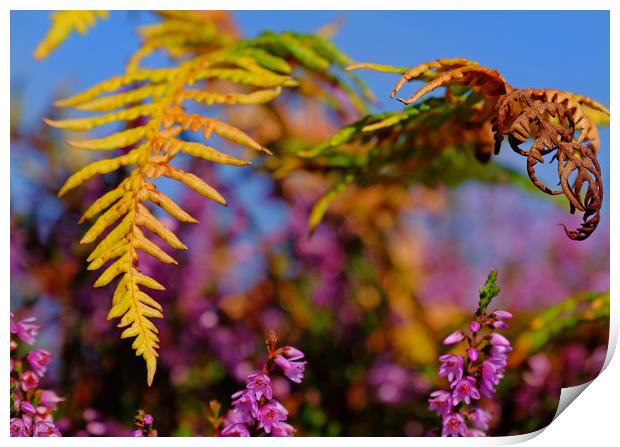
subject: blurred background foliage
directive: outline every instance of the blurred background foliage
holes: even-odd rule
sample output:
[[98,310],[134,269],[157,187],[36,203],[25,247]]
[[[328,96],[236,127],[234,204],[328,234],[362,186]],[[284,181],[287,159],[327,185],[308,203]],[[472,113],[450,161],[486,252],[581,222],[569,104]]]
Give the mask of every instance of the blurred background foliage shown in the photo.
[[[169,287],[153,295],[164,305],[165,320],[157,322],[161,338],[160,366],[152,388],[145,388],[142,366],[107,318],[111,291],[91,288],[95,277],[84,268],[87,249],[78,243],[84,229],[77,223],[84,206],[119,182],[123,170],[92,181],[60,201],[55,195],[69,174],[89,161],[89,154],[65,147],[71,135],[43,126],[41,117],[61,118],[51,101],[76,89],[69,83],[39,85],[48,106],[33,115],[26,80],[12,73],[11,126],[11,309],[19,317],[34,315],[44,325],[39,344],[55,355],[48,381],[66,399],[56,419],[64,435],[127,435],[138,407],[154,415],[159,435],[210,435],[208,401],[218,399],[227,409],[231,395],[263,358],[265,330],[275,329],[283,342],[303,349],[309,362],[305,381],[300,387],[274,379],[274,393],[286,406],[299,435],[423,436],[440,423],[426,408],[428,395],[438,382],[436,361],[444,336],[467,323],[477,301],[477,291],[491,267],[498,269],[501,293],[494,304],[516,315],[506,335],[515,343],[509,369],[493,405],[492,436],[530,432],[548,423],[556,411],[560,388],[589,381],[600,371],[606,354],[609,320],[609,223],[606,210],[598,231],[584,243],[568,240],[557,223],[566,221],[564,205],[532,189],[524,167],[501,158],[482,165],[476,158],[476,137],[431,133],[411,151],[411,141],[397,141],[388,154],[363,138],[352,143],[351,156],[335,153],[319,162],[299,155],[347,141],[340,128],[351,125],[351,135],[378,118],[364,117],[367,105],[361,100],[345,100],[349,88],[311,72],[301,72],[299,89],[286,92],[266,106],[239,106],[228,110],[200,108],[199,113],[222,115],[275,153],[258,161],[246,172],[192,160],[192,170],[201,177],[215,179],[214,184],[230,201],[226,209],[201,199],[196,193],[162,185],[201,224],[189,225],[166,221],[190,248],[179,256],[177,269],[144,262],[145,271]],[[213,13],[204,17],[223,35],[236,40],[244,33],[234,14]],[[141,36],[157,43],[154,25],[166,14],[141,15],[150,27]],[[135,27],[137,19],[129,13],[124,20],[99,23],[96,27]],[[409,46],[405,61],[378,60],[413,65],[427,59]],[[307,224],[318,201],[322,219],[311,233]],[[392,78],[385,84],[369,82],[377,96],[386,98]],[[93,35],[80,38],[101,49],[111,45]],[[34,13],[11,15],[18,23],[40,20]],[[317,30],[326,37],[341,27],[337,21]],[[353,183],[362,170],[373,181]],[[385,113],[385,107],[371,104],[372,113]],[[298,14],[290,13],[289,28],[294,29]],[[220,82],[210,87],[229,91],[230,85]],[[269,33],[254,38],[269,46]],[[256,26],[269,27],[256,12]],[[355,57],[373,59],[360,48]],[[135,43],[122,56],[127,62]],[[330,190],[329,203],[319,202]],[[405,120],[395,125],[406,126],[415,121]],[[437,98],[424,102],[432,108]]]

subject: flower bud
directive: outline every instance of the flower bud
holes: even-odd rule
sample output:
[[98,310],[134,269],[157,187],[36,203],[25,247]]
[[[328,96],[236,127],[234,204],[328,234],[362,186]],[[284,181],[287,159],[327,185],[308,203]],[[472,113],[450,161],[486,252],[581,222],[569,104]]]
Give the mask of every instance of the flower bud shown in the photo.
[[461,342],[464,338],[464,334],[460,331],[456,331],[454,332],[444,339],[443,343],[444,345],[448,345],[455,344]]

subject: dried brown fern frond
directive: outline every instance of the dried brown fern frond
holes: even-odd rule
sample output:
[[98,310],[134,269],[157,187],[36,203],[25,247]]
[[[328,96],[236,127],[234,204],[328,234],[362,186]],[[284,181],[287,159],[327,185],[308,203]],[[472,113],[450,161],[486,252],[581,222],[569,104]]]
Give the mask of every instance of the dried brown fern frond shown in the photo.
[[[583,222],[577,230],[564,229],[569,238],[576,240],[584,240],[595,230],[600,220],[600,212],[604,195],[600,167],[596,155],[600,145],[600,141],[596,124],[607,121],[610,113],[604,106],[589,98],[563,91],[540,89],[519,89],[512,86],[496,71],[462,58],[436,60],[422,64],[406,71],[400,68],[373,64],[355,64],[349,69],[366,68],[387,72],[403,72],[391,95],[392,99],[408,81],[419,80],[428,82],[407,99],[397,99],[405,104],[412,104],[429,93],[441,87],[462,86],[472,91],[478,101],[472,108],[475,112],[469,118],[467,131],[477,131],[481,141],[493,141],[493,151],[497,155],[505,136],[514,152],[527,157],[527,172],[534,185],[545,193],[554,195],[563,194],[569,201],[571,214],[578,210],[583,213]],[[554,190],[539,180],[536,174],[537,163],[544,164],[546,155],[552,155],[551,161],[557,161],[560,190]],[[489,160],[491,153],[491,146],[480,147],[477,155],[480,160]],[[451,91],[448,87],[445,98],[450,101]]]

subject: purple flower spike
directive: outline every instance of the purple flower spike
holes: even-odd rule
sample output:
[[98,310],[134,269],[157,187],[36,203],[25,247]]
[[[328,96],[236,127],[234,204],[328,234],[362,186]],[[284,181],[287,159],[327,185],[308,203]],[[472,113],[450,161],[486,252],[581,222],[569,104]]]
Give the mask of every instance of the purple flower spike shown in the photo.
[[450,413],[444,418],[443,423],[442,436],[465,436],[468,430],[463,417],[460,413]]
[[270,378],[266,375],[262,373],[258,373],[248,376],[247,389],[252,391],[255,396],[257,401],[260,401],[261,397],[264,396],[268,399],[272,399],[272,390],[270,384]]
[[463,357],[458,355],[447,354],[439,357],[439,361],[442,363],[439,370],[439,377],[446,376],[449,382],[453,382],[462,378],[464,361]]
[[[277,335],[272,331],[268,331],[266,339],[268,357],[261,372],[250,374],[247,379],[246,389],[239,391],[232,395],[234,409],[228,412],[223,430],[219,433],[223,436],[260,436],[266,434],[273,436],[284,437],[294,436],[295,428],[286,422],[289,413],[282,404],[273,398],[271,372],[280,371],[293,382],[301,383],[307,362],[302,360],[304,353],[298,349],[288,346],[277,349]],[[280,378],[280,381],[273,384],[283,383]]]
[[454,332],[444,339],[443,343],[444,345],[448,345],[455,344],[460,342],[465,338],[464,334],[460,331],[456,331]]
[[469,376],[461,379],[453,384],[453,404],[456,405],[463,400],[468,406],[471,402],[471,399],[480,399],[480,394],[476,386],[476,378]]

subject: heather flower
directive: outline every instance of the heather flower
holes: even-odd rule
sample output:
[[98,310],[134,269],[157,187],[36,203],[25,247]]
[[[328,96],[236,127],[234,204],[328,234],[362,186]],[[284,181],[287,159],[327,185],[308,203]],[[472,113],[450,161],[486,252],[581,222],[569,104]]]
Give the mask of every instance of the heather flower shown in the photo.
[[61,434],[53,423],[48,421],[39,421],[34,425],[33,432],[33,436],[38,437],[57,437],[61,436]]
[[473,406],[474,402],[481,399],[481,395],[492,399],[496,387],[503,377],[508,363],[508,353],[512,351],[509,339],[494,331],[502,326],[500,318],[512,318],[511,313],[504,311],[498,311],[488,314],[487,309],[494,297],[500,292],[495,283],[497,273],[491,272],[484,287],[480,291],[480,299],[478,309],[474,315],[474,320],[469,326],[471,336],[457,330],[444,340],[444,344],[456,344],[465,340],[467,344],[466,355],[446,354],[439,357],[440,365],[438,377],[447,377],[451,391],[437,390],[432,392],[428,401],[428,408],[442,417],[442,436],[485,436],[492,415],[486,410]]
[[39,379],[35,373],[31,371],[26,371],[20,376],[22,390],[26,392],[34,389],[38,387],[39,383]]
[[227,426],[222,430],[221,435],[227,437],[249,437],[250,435],[249,431],[246,425],[241,423],[235,423]]
[[280,350],[284,356],[290,360],[298,360],[304,357],[304,353],[298,349],[290,346],[285,346],[287,347],[280,348]]
[[257,401],[259,401],[263,395],[268,399],[272,399],[272,390],[270,384],[270,380],[268,376],[262,373],[257,373],[249,376],[248,377],[247,389],[251,390],[254,394]]
[[11,333],[16,334],[19,339],[30,345],[34,344],[36,340],[40,326],[33,323],[37,319],[33,317],[30,317],[15,323],[13,314],[11,314]]
[[478,351],[475,347],[472,347],[467,350],[467,355],[470,361],[472,362],[476,362],[479,356],[479,352]]
[[439,377],[447,376],[449,382],[461,379],[463,375],[463,370],[464,360],[462,356],[458,355],[447,354],[439,357],[441,364],[439,371]]
[[39,406],[49,410],[55,410],[60,402],[64,401],[64,398],[59,397],[54,391],[48,390],[42,390],[39,399]]
[[254,393],[250,392],[246,389],[246,390],[239,391],[233,394],[231,398],[235,399],[232,403],[239,417],[239,421],[247,422],[251,420],[257,414],[258,410],[258,403]]
[[287,377],[292,381],[297,383],[301,383],[304,375],[305,366],[307,362],[306,361],[300,362],[302,361],[286,360],[283,356],[279,355],[275,357],[274,361],[282,370]]
[[293,426],[285,422],[280,421],[272,425],[271,430],[272,436],[277,437],[289,437],[293,436],[296,430]]
[[487,411],[483,409],[479,408],[473,408],[468,411],[467,415],[468,419],[473,425],[479,429],[484,430],[488,430],[489,425],[488,424],[491,419],[492,415]]
[[476,378],[469,376],[467,376],[452,384],[454,388],[453,393],[453,405],[457,405],[459,402],[463,401],[469,406],[471,399],[480,399],[480,395],[478,390],[476,386]]
[[10,437],[26,437],[30,436],[28,432],[29,431],[24,420],[22,418],[14,417],[10,419]]
[[287,378],[296,383],[300,383],[303,378],[306,362],[301,360],[304,356],[303,352],[295,348],[288,346],[277,349],[277,338],[274,332],[270,331],[267,336],[266,345],[267,343],[268,358],[261,372],[248,375],[246,388],[233,394],[232,399],[233,410],[228,413],[226,420],[226,424],[219,434],[223,436],[249,436],[263,432],[275,436],[293,436],[295,432],[294,427],[287,423],[288,412],[282,404],[273,398],[270,374],[279,369]]
[[47,370],[47,365],[51,363],[52,354],[45,350],[38,349],[31,352],[27,355],[27,360],[31,368],[39,377],[43,377]]
[[490,335],[490,341],[491,345],[498,346],[510,346],[510,342],[502,335],[498,333],[494,332]]
[[[30,344],[34,343],[39,326],[33,324],[34,318],[28,318],[15,323],[12,313],[10,332],[17,337],[11,337],[10,358],[11,362],[10,379],[11,390],[10,397],[10,410],[11,414],[10,427],[10,436],[62,436],[54,423],[52,412],[63,399],[59,397],[52,391],[39,389],[40,377],[44,376],[51,358],[51,354],[43,350],[34,350],[21,357],[17,357],[19,341]],[[32,369],[27,371],[28,365]]]
[[465,423],[463,416],[459,413],[449,413],[444,417],[442,429],[442,436],[465,436],[468,429]]
[[270,433],[272,426],[277,423],[281,421],[286,421],[288,413],[286,409],[278,402],[275,400],[261,407],[258,414],[259,428],[263,428],[266,433]]
[[153,416],[144,412],[141,408],[137,413],[135,417],[134,424],[137,428],[130,433],[130,437],[157,437],[157,430],[153,428],[152,423],[153,425],[154,420]]
[[448,345],[455,344],[461,342],[464,338],[464,334],[460,331],[456,331],[454,332],[444,339],[443,343],[444,345]]
[[513,315],[509,312],[501,310],[496,310],[490,315],[494,318],[500,320],[509,319],[513,318]]
[[448,391],[442,390],[437,390],[432,392],[429,399],[429,410],[436,411],[437,415],[442,417],[449,413],[452,407],[452,393]]
[[22,401],[20,405],[20,408],[22,412],[32,414],[36,414],[37,412],[35,408],[30,402],[26,401]]

